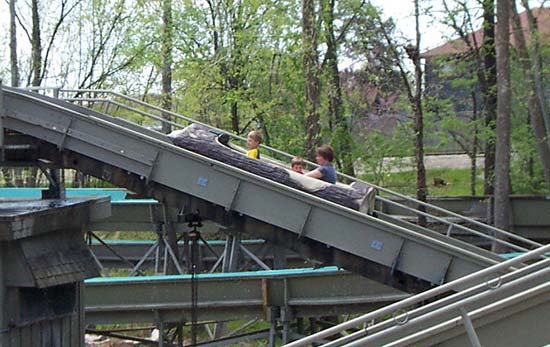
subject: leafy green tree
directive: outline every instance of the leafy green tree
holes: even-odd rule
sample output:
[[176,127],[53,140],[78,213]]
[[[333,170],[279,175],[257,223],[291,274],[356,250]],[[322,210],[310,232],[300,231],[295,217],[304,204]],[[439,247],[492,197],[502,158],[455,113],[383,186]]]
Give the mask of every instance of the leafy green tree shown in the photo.
[[485,159],[484,172],[484,195],[492,195],[494,187],[495,149],[495,133],[497,100],[496,91],[496,62],[495,39],[495,15],[494,0],[477,0],[478,4],[481,8],[483,37],[481,43],[475,35],[471,35],[476,29],[476,18],[475,11],[480,9],[472,8],[472,2],[457,0],[444,0],[443,4],[446,11],[446,16],[442,21],[453,29],[467,48],[467,53],[460,56],[460,62],[468,61],[468,70],[472,72],[472,77],[477,79],[476,83],[479,87],[482,97],[482,108],[485,125],[480,134],[485,143],[484,154]]
[[[224,0],[203,2],[185,1],[183,7],[175,16],[177,31],[175,47],[182,59],[175,66],[174,74],[175,84],[175,93],[180,100],[178,105],[185,105],[186,113],[196,115],[202,120],[222,128],[228,128],[238,134],[242,134],[255,127],[262,128],[267,138],[271,137],[268,128],[270,114],[274,111],[281,111],[289,115],[289,108],[281,109],[282,103],[291,101],[295,94],[294,90],[289,92],[287,79],[295,80],[296,67],[288,55],[293,53],[288,51],[297,49],[296,43],[299,39],[296,31],[296,12],[290,9],[293,4],[285,1],[279,2],[244,1],[237,3]],[[281,117],[280,112],[272,117]]]
[[[399,47],[385,29],[380,19],[382,33],[387,44],[391,51],[396,65],[399,70],[403,86],[406,92],[406,96],[414,115],[414,153],[416,168],[416,199],[423,202],[427,201],[426,171],[424,164],[424,114],[422,92],[422,77],[423,71],[420,62],[420,42],[421,38],[420,29],[420,5],[418,0],[415,0],[414,5],[415,11],[414,15],[415,21],[415,39],[414,44],[409,44],[404,47],[405,52],[401,52]],[[414,65],[414,77],[411,79],[404,66],[404,59],[405,53]],[[424,225],[427,223],[425,216],[420,215],[418,218],[418,225]],[[425,212],[425,206],[419,204],[418,209]]]
[[[379,21],[379,10],[371,5],[356,1],[343,2],[348,8],[338,11],[338,17],[343,24],[338,35],[341,41],[342,55],[352,61],[361,62],[340,72],[343,94],[345,122],[351,130],[353,150],[353,160],[368,171],[377,166],[366,162],[378,156],[373,150],[374,148],[385,149],[384,146],[365,146],[364,142],[371,143],[369,138],[371,134],[375,139],[383,135],[384,141],[397,140],[401,149],[410,150],[404,155],[411,155],[412,151],[410,137],[399,137],[394,139],[387,129],[376,131],[371,124],[380,124],[380,128],[394,127],[396,123],[401,125],[407,118],[406,114],[411,107],[406,103],[402,103],[401,99],[406,95],[399,70],[396,64],[393,50],[385,39],[384,32],[391,36],[395,34],[395,26],[392,20]],[[385,148],[395,150],[395,146],[386,146]],[[378,139],[375,143],[381,143]],[[362,152],[368,148],[368,152]]]
[[536,147],[540,157],[545,177],[546,189],[550,190],[550,150],[549,143],[546,137],[546,133],[543,113],[544,105],[541,103],[542,99],[538,97],[537,90],[537,85],[533,73],[531,58],[530,58],[520,21],[515,4],[511,6],[511,12],[513,31],[520,63],[523,73],[523,81],[525,81],[525,86],[529,91],[528,95],[526,96],[530,123],[536,139]]

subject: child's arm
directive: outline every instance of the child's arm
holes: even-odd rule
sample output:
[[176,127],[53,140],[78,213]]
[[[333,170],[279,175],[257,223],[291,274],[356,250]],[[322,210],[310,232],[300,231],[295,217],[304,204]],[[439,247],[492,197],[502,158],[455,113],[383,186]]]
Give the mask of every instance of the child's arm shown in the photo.
[[315,169],[305,174],[305,176],[308,176],[314,178],[321,179],[323,177],[323,173],[318,169]]

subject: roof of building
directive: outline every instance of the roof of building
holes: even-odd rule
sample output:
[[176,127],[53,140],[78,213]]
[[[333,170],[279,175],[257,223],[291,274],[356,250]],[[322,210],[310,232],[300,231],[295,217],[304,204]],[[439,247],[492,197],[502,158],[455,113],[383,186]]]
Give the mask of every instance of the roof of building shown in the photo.
[[[427,58],[445,55],[451,55],[470,51],[466,42],[461,38],[456,39],[422,53],[422,58]],[[550,8],[542,8],[538,9],[533,9],[532,12],[537,21],[539,31],[542,41],[550,41]],[[525,11],[519,14],[520,18],[520,22],[525,34],[526,40],[529,41],[531,36],[528,27],[527,12]],[[481,44],[483,39],[483,30],[480,29],[468,35],[469,41],[475,46],[474,42],[477,43],[478,48]],[[515,45],[515,40],[514,35],[511,35],[511,41],[512,45]]]

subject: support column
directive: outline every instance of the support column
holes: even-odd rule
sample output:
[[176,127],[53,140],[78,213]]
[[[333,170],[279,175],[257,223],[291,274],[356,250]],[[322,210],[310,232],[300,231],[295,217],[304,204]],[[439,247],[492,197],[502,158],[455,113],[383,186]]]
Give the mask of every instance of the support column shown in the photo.
[[172,259],[169,255],[165,261],[168,264],[166,274],[176,274],[178,273],[176,264],[173,262],[180,262],[179,253],[177,245],[177,237],[171,221],[174,219],[169,218],[169,212],[166,204],[164,202],[162,205],[164,223],[163,226],[164,235],[166,236],[167,243],[167,247],[169,247],[176,259]]
[[222,272],[233,272],[237,271],[238,267],[240,246],[240,235],[237,233],[233,234],[229,234],[226,239],[225,252],[225,256],[223,262]]
[[155,231],[157,235],[157,246],[155,256],[155,274],[159,274],[163,273],[164,266],[162,265],[169,259],[166,259],[164,249],[165,245],[163,237],[162,228],[162,226],[160,226],[154,225],[156,226]]
[[[237,232],[236,234],[230,233],[226,238],[225,250],[225,254],[222,265],[222,272],[233,272],[237,271],[238,267],[238,263],[240,247],[241,239],[240,241],[240,236]],[[214,331],[214,335],[215,339],[222,337],[226,332],[227,328],[227,324],[224,322],[220,322],[215,325]]]
[[154,310],[155,319],[157,328],[159,332],[158,339],[158,347],[164,347],[164,341],[166,336],[165,325],[165,324],[162,319],[161,314],[158,310]]
[[290,308],[288,307],[281,307],[280,312],[280,318],[282,322],[283,326],[282,335],[282,343],[283,345],[288,343],[289,342],[290,328],[290,323],[292,319],[292,313]]
[[273,268],[276,269],[288,269],[285,249],[282,247],[277,245],[273,245]]
[[276,346],[277,328],[277,322],[279,313],[278,311],[278,307],[271,307],[270,310],[270,321],[269,338],[268,347],[274,347]]
[[78,312],[75,314],[78,314],[78,323],[80,335],[79,339],[81,346],[85,346],[85,337],[86,323],[85,316],[84,293],[84,283],[82,282],[76,284],[77,303],[78,307]]
[[177,346],[179,347],[183,347],[184,345],[183,327],[183,325],[179,323],[178,322],[177,331]]
[[304,319],[301,317],[300,317],[296,319],[296,330],[299,335],[303,335],[305,334],[304,323]]
[[309,334],[311,335],[316,333],[317,331],[317,319],[314,317],[310,317],[309,320]]
[[4,244],[0,241],[0,346],[9,345],[6,340],[8,335],[4,332],[8,329],[5,323],[5,311],[6,311],[4,306],[6,301],[5,299],[4,270],[4,256],[6,252]]

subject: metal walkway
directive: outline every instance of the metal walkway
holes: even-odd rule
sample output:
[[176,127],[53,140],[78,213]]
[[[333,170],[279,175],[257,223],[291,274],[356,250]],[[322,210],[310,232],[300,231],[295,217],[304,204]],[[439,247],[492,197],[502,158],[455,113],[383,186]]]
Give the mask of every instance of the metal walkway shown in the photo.
[[[238,230],[292,249],[302,255],[345,268],[386,284],[408,291],[420,291],[432,285],[448,282],[502,261],[497,255],[442,234],[401,221],[387,214],[375,218],[321,199],[307,193],[293,189],[177,147],[164,135],[124,120],[115,118],[57,99],[22,90],[3,87],[0,96],[0,112],[3,127],[8,131],[4,144],[5,160],[39,161],[51,167],[73,168],[175,207],[180,207],[189,212],[198,210],[202,216],[230,229]],[[501,241],[514,250],[537,247],[538,244],[478,223],[488,230],[516,242]],[[451,228],[471,229],[452,223]],[[488,237],[480,230],[473,233]],[[387,198],[377,197],[382,201],[390,203]],[[25,136],[11,135],[13,131]]]

